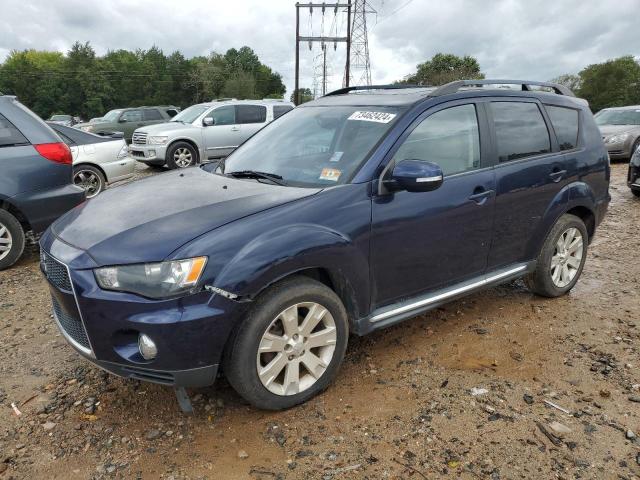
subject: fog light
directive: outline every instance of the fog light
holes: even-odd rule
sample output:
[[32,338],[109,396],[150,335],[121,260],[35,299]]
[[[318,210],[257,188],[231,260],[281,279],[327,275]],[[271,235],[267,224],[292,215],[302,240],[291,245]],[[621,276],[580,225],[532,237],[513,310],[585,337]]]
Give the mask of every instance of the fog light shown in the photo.
[[148,156],[151,157],[155,157],[156,153],[155,150],[149,150],[148,152]]
[[157,355],[157,348],[155,344],[150,337],[145,334],[140,334],[138,340],[138,344],[139,350],[142,356],[146,360],[150,360],[154,359]]

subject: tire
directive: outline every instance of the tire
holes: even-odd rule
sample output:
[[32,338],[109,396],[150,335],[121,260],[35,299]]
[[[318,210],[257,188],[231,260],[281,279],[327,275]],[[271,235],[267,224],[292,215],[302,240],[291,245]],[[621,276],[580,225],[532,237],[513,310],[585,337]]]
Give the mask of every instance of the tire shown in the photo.
[[640,148],[640,138],[638,138],[631,147],[630,158],[630,160],[633,156],[636,150]]
[[73,180],[74,184],[84,189],[86,193],[86,198],[92,198],[96,196],[104,190],[106,186],[106,180],[104,175],[100,169],[94,166],[93,165],[82,165],[74,166],[73,171]]
[[[279,410],[286,409],[307,401],[327,388],[336,376],[345,354],[349,330],[346,310],[339,297],[324,284],[303,276],[295,276],[275,284],[260,295],[244,321],[228,342],[223,363],[223,369],[229,382],[240,395],[257,408],[269,410]],[[320,312],[320,307],[326,310],[315,328],[304,329],[304,320],[311,311]],[[310,347],[308,341],[310,332],[322,347]],[[288,336],[283,320],[286,316],[290,319]],[[298,383],[287,381],[295,377],[296,367],[298,371]],[[261,344],[266,350],[259,354],[258,349]],[[266,339],[267,334],[277,341]],[[293,332],[299,332],[297,340]],[[262,381],[259,370],[263,372]]]
[[633,195],[640,198],[640,188],[631,188],[631,191]]
[[6,269],[15,263],[21,256],[24,250],[25,242],[25,236],[23,227],[15,217],[6,210],[0,209],[0,270]]
[[169,169],[173,169],[186,168],[197,164],[198,157],[196,149],[189,143],[180,141],[171,145],[166,154],[166,163]]
[[[586,260],[588,247],[588,234],[585,224],[579,217],[569,214],[565,214],[559,218],[549,233],[537,258],[536,270],[524,278],[525,282],[531,291],[541,296],[552,298],[562,296],[571,290],[577,282],[582,272]],[[581,246],[577,247],[578,243],[574,244],[578,237],[581,242]],[[561,247],[570,247],[564,252]]]

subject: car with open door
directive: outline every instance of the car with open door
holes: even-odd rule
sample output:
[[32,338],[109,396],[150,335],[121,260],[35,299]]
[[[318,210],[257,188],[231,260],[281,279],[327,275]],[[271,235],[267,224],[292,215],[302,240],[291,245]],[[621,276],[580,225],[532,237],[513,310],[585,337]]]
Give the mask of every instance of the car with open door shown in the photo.
[[[82,356],[114,374],[174,386],[184,401],[184,388],[211,385],[222,372],[237,391],[253,405],[267,409],[286,409],[316,396],[335,379],[346,350],[349,334],[363,335],[401,322],[480,289],[522,278],[534,293],[553,298],[568,293],[577,282],[587,259],[588,247],[608,207],[610,167],[606,148],[586,102],[561,85],[529,81],[473,80],[455,82],[436,88],[394,86],[346,88],[300,106],[269,124],[221,161],[149,178],[108,191],[58,220],[41,239],[42,269],[49,282],[55,319],[66,339]],[[95,218],[117,218],[95,228]]]

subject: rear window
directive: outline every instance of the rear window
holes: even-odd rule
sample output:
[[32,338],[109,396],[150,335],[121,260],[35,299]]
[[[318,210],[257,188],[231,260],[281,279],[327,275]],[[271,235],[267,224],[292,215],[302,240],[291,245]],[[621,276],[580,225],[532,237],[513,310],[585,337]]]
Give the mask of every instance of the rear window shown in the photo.
[[578,111],[574,109],[548,105],[545,106],[557,137],[560,149],[563,150],[570,150],[576,148],[578,140]]
[[0,147],[30,144],[27,140],[13,124],[7,120],[4,116],[0,114]]
[[293,109],[293,107],[289,105],[285,105],[283,106],[274,106],[273,109],[273,114],[274,120],[278,118],[283,115],[289,111]]
[[551,152],[549,134],[543,117],[536,103],[514,102],[492,102],[491,106],[495,125],[499,162],[506,162]]
[[266,112],[267,110],[265,106],[253,105],[236,105],[236,123],[241,124],[260,123],[264,123],[266,120]]
[[162,120],[163,118],[161,114],[158,110],[154,109],[145,109],[144,111],[143,109],[144,120],[147,121]]

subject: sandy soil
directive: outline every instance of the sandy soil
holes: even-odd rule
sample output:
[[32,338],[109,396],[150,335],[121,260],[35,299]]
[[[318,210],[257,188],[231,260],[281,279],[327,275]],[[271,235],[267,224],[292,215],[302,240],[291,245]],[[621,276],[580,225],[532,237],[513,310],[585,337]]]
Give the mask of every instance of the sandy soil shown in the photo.
[[[351,338],[347,357],[335,384],[322,395],[300,407],[277,413],[258,411],[244,403],[223,380],[210,389],[191,391],[196,411],[192,417],[180,413],[172,389],[112,377],[81,359],[64,341],[52,320],[47,288],[39,272],[35,248],[13,268],[0,274],[0,479],[47,478],[294,479],[571,478],[640,479],[640,416],[639,336],[640,332],[640,255],[639,250],[640,200],[633,197],[625,184],[626,164],[613,165],[610,211],[591,246],[584,274],[575,289],[564,298],[549,300],[533,296],[518,282],[482,292],[366,338]],[[14,401],[23,415],[16,416],[10,405]],[[565,409],[567,413],[546,404],[545,400]],[[140,177],[153,172],[141,169]]]

